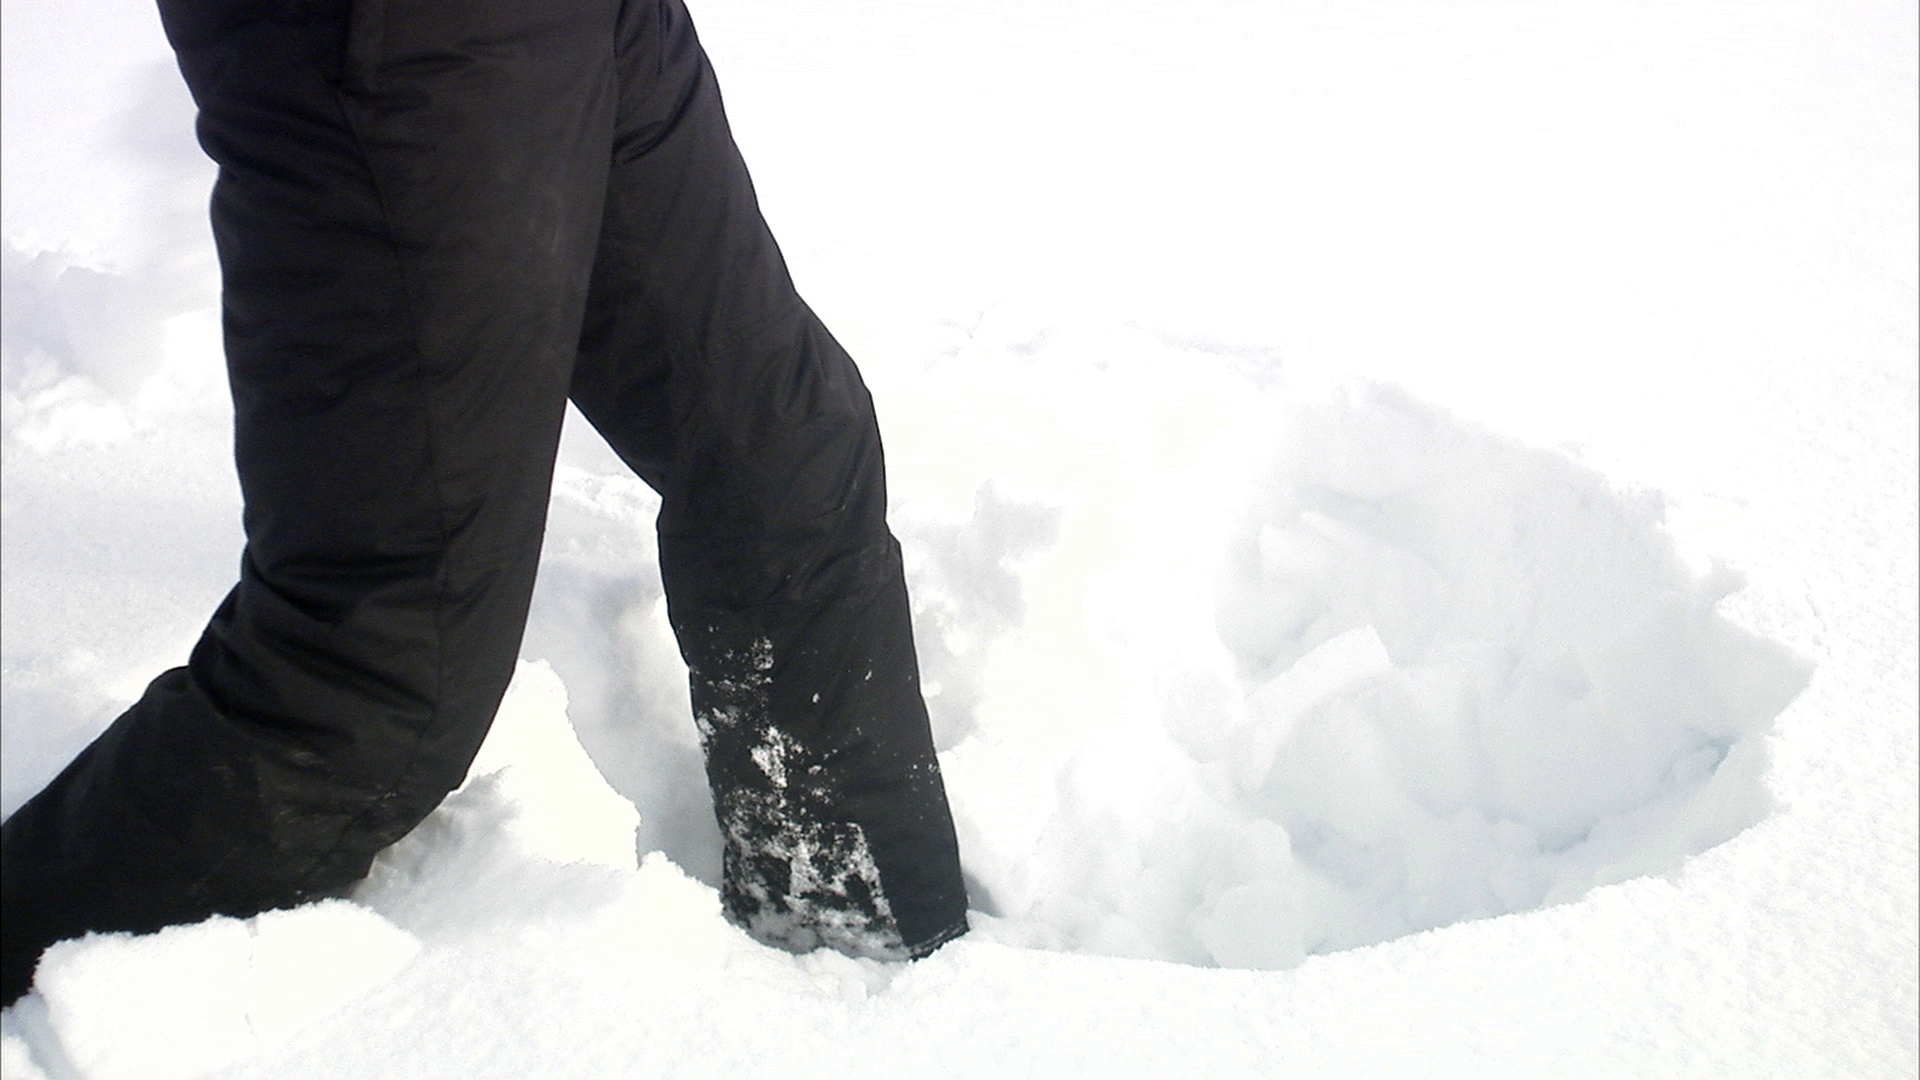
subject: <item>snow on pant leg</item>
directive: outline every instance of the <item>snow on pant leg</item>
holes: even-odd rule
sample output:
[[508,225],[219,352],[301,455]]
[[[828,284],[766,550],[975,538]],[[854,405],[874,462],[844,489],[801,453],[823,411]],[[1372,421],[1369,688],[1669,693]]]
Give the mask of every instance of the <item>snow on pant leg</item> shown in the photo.
[[166,0],[162,15],[200,110],[200,140],[220,167],[211,209],[225,283],[224,312],[247,540],[240,582],[214,616],[185,668],[171,671],[4,826],[4,988],[8,1002],[24,991],[43,946],[85,931],[148,930],[217,913],[243,914],[338,890],[363,875],[375,853],[409,831],[462,779],[512,673],[534,576],[556,448],[602,212],[613,118],[612,0],[517,2]]
[[688,666],[717,814],[725,838],[723,900],[729,916],[766,941],[799,950],[821,944],[873,956],[923,955],[966,929],[966,901],[951,818],[920,691],[898,545],[887,530],[883,457],[870,398],[851,360],[796,294],[729,132],[716,82],[683,8],[670,1],[628,4],[621,25],[621,99],[614,170],[573,393],[575,402],[629,464],[663,494],[659,531],[670,614]]

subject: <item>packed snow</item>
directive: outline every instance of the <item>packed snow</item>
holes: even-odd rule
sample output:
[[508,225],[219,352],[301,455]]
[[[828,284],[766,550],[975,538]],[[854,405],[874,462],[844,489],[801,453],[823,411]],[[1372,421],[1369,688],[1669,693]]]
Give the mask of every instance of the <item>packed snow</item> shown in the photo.
[[[6,1078],[782,1076],[1912,1076],[1920,1066],[1920,362],[1915,10],[1903,3],[1607,4],[996,3],[947,6],[721,1],[694,5],[742,144],[801,287],[860,360],[880,408],[924,676],[975,909],[975,933],[912,965],[763,949],[720,917],[719,840],[655,564],[654,495],[575,422],[559,462],[542,578],[515,682],[468,781],[344,901],[55,946],[3,1026]],[[231,582],[240,543],[205,196],[211,176],[155,16],[137,0],[100,0],[83,20],[48,0],[8,0],[4,14],[4,622],[0,809],[11,813],[186,649]]]

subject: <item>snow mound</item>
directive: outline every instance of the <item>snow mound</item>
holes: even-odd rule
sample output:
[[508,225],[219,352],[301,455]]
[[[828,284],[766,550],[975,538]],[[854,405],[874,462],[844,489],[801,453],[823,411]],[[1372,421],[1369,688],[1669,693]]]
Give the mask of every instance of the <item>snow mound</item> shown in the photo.
[[[32,1076],[35,1069],[98,1080],[171,1080],[190,1077],[279,1048],[301,1030],[385,982],[412,961],[420,947],[416,939],[365,908],[336,899],[243,920],[221,917],[148,935],[117,934],[91,935],[50,947],[36,970],[35,993],[14,1009],[21,1033],[8,1032],[6,1076]],[[36,1050],[31,1060],[25,1051],[29,1040]]]
[[536,941],[553,925],[585,917],[615,901],[637,864],[634,835],[638,817],[632,805],[608,787],[571,733],[565,688],[546,664],[522,662],[469,778],[418,829],[380,855],[353,897],[426,941],[443,942],[482,937]]
[[1722,617],[1719,603],[1743,584],[1732,569],[1684,557],[1664,527],[1659,496],[1618,490],[1566,453],[1523,445],[1456,420],[1392,387],[1299,371],[1216,347],[1109,330],[1097,335],[1053,328],[1021,335],[1029,347],[994,351],[1009,382],[1029,391],[1051,372],[1081,371],[1076,406],[1142,438],[1070,450],[1083,420],[1063,407],[1049,422],[1055,472],[1029,464],[1009,479],[988,473],[968,518],[902,515],[907,544],[925,548],[913,586],[931,666],[964,656],[972,681],[957,704],[937,678],[930,697],[952,709],[948,774],[988,935],[1014,944],[1264,969],[1441,926],[1570,901],[1603,884],[1670,870],[1767,816],[1765,733],[1809,678],[1808,662]]

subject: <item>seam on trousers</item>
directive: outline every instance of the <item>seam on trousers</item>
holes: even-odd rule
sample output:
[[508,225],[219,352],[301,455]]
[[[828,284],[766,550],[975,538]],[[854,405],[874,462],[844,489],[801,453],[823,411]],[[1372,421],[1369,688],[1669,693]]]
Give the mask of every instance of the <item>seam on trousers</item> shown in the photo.
[[328,850],[316,857],[310,869],[298,879],[303,893],[316,875],[322,873],[354,833],[376,810],[391,800],[414,769],[428,736],[445,720],[446,618],[451,531],[447,519],[447,502],[441,489],[441,472],[438,452],[440,441],[426,385],[424,355],[420,348],[417,293],[395,239],[391,204],[343,88],[335,87],[333,99],[341,120],[358,148],[381,213],[384,239],[393,260],[405,308],[409,315],[409,336],[416,365],[415,375],[425,433],[428,470],[434,492],[442,558],[435,574],[433,714],[427,723],[414,732],[406,761],[378,795],[371,798],[363,809],[346,824]]

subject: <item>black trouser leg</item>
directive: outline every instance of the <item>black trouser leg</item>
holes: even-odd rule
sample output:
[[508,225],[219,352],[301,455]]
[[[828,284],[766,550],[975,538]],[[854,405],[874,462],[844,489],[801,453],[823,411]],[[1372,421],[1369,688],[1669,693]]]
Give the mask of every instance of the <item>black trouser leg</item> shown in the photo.
[[225,282],[224,312],[248,543],[241,577],[182,670],[172,671],[4,826],[4,994],[9,1003],[27,987],[37,955],[50,942],[91,930],[148,930],[217,913],[245,914],[340,888],[362,876],[375,853],[408,831],[462,779],[512,673],[535,571],[551,472],[600,222],[614,109],[610,1],[458,4],[166,0],[163,15],[200,113],[201,141],[221,168],[211,208]]
[[633,3],[620,12],[618,80],[612,3],[426,5],[417,1],[169,3],[165,21],[201,110],[202,141],[222,168],[214,199],[248,543],[241,579],[185,667],[169,673],[4,828],[5,993],[16,998],[45,944],[89,930],[148,930],[218,912],[244,914],[342,888],[462,779],[512,671],[534,573],[559,421],[578,349],[574,396],[630,462],[663,491],[663,566],[708,745],[717,809],[728,833],[727,907],[738,920],[783,943],[920,954],[964,929],[965,895],[917,685],[897,550],[885,530],[883,476],[870,405],[849,360],[794,295],[730,142],[711,77],[678,5]]
[[729,915],[766,940],[800,949],[820,944],[879,955],[922,954],[964,930],[966,903],[951,820],[919,687],[898,547],[887,530],[884,468],[872,403],[852,362],[796,294],[729,133],[716,82],[682,8],[670,3],[628,5],[621,26],[619,138],[573,395],[585,415],[664,499],[658,527],[670,614],[687,662],[719,821],[726,839],[723,897]]

